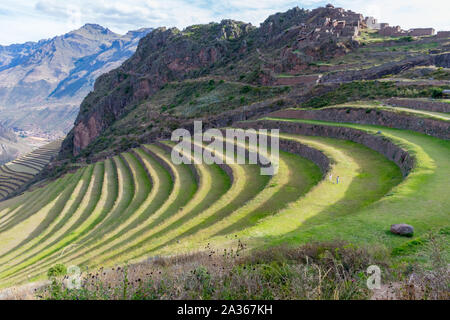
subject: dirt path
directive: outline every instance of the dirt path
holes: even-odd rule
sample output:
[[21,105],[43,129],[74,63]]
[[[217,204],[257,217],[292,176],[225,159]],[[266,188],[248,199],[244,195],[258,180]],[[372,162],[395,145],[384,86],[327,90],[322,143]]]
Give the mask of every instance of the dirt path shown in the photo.
[[35,291],[38,289],[40,289],[50,284],[50,281],[46,280],[46,281],[33,282],[29,283],[19,286],[12,287],[0,290],[0,300],[36,300]]

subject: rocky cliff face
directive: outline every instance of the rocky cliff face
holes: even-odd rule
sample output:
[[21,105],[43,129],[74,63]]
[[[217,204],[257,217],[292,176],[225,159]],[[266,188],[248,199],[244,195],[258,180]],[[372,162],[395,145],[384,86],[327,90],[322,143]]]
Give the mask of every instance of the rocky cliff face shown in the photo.
[[278,72],[295,71],[300,71],[306,68],[309,63],[319,60],[325,60],[348,53],[354,48],[358,46],[358,42],[354,39],[364,25],[363,15],[359,14],[339,8],[318,8],[311,11],[297,8],[296,7],[284,13],[278,13],[269,17],[261,26],[259,31],[261,38],[265,40],[261,45],[268,46],[275,46],[281,48],[280,62],[275,68]]
[[[313,11],[295,8],[284,13],[279,13],[271,16],[258,28],[242,22],[225,20],[220,23],[212,23],[205,25],[194,25],[181,31],[175,28],[170,29],[158,28],[141,40],[135,54],[118,68],[102,76],[96,81],[93,92],[84,99],[74,127],[63,144],[64,153],[77,155],[115,121],[126,114],[137,105],[152,95],[169,82],[195,78],[218,72],[232,78],[234,72],[241,72],[242,67],[246,72],[255,74],[250,82],[261,84],[271,83],[268,69],[280,72],[300,70],[312,61],[343,54],[357,45],[353,38],[362,24],[362,15],[339,8],[320,8]],[[238,64],[243,65],[239,71],[230,71]],[[271,55],[272,60],[266,59],[265,54]]]
[[[92,89],[95,79],[101,74],[119,66],[124,61],[133,54],[140,39],[151,30],[145,29],[130,32],[125,35],[118,35],[98,25],[88,24],[79,29],[51,39],[7,46],[0,46],[0,107],[2,111],[0,120],[12,127],[16,127],[28,130],[38,129],[52,131],[67,132],[71,127],[76,116],[79,104],[85,95]],[[39,125],[47,119],[52,119],[51,123]],[[58,114],[60,108],[65,110],[59,118]]]

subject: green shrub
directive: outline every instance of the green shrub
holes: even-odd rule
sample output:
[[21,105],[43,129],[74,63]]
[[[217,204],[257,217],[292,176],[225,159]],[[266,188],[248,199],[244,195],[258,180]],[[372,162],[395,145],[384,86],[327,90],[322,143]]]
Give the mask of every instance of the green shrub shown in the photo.
[[433,88],[431,93],[431,97],[436,99],[437,98],[442,98],[443,94],[443,89],[439,88]]
[[410,36],[403,36],[405,37],[401,37],[396,41],[401,42],[410,42],[414,41],[414,37]]
[[246,85],[243,87],[242,86],[241,93],[245,94],[251,91],[252,89],[250,86]]
[[414,253],[419,249],[417,248],[421,246],[427,241],[424,239],[420,238],[416,238],[405,243],[400,246],[396,247],[392,249],[392,256],[396,256]]
[[67,274],[67,269],[65,265],[63,264],[57,264],[47,270],[49,271],[47,273],[48,278],[63,276]]

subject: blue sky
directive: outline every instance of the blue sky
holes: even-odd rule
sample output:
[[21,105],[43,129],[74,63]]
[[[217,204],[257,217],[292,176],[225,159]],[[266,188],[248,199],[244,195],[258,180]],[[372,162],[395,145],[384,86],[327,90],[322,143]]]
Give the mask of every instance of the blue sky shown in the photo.
[[[78,28],[87,23],[96,23],[107,27],[113,31],[122,34],[129,30],[137,29],[142,27],[175,26],[181,29],[192,24],[216,21],[227,18],[249,22],[257,26],[270,14],[286,10],[296,6],[307,8],[314,8],[318,6],[322,6],[331,1],[311,0],[294,1],[290,0],[218,0],[214,1],[200,0],[0,0],[0,44],[4,45],[44,39],[59,35]],[[438,30],[450,30],[450,20],[448,16],[450,9],[450,0],[337,0],[330,2],[337,6],[377,17],[382,21],[395,25],[399,25],[406,29],[413,27],[433,27]]]

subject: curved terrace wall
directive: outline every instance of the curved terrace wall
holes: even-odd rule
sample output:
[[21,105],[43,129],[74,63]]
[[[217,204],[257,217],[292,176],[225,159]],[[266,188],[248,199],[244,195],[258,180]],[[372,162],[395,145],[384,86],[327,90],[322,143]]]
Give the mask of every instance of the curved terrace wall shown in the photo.
[[327,137],[351,141],[362,144],[382,154],[388,159],[396,163],[404,177],[408,175],[414,166],[415,159],[407,152],[387,138],[381,135],[374,135],[361,130],[345,127],[332,126],[283,121],[261,120],[237,123],[236,126],[241,128],[268,129],[279,129],[283,132],[303,135]]
[[[194,177],[197,184],[200,182],[200,177],[196,167],[192,164],[187,164],[188,167],[192,173]],[[172,146],[157,141],[155,144],[156,145],[170,154],[172,151]],[[150,151],[151,152],[150,150],[146,148],[146,151]],[[153,155],[154,155],[154,153],[150,153]],[[168,167],[167,164],[166,167]],[[173,178],[175,177],[173,176],[172,176]]]
[[318,150],[308,146],[292,140],[280,139],[280,149],[286,152],[296,154],[309,160],[315,163],[320,169],[324,176],[330,169],[330,160],[325,154]]
[[449,122],[426,118],[420,116],[416,116],[379,109],[351,108],[340,107],[338,108],[332,108],[308,110],[292,109],[280,110],[267,115],[273,117],[318,120],[338,122],[345,122],[363,124],[377,125],[406,130],[410,130],[423,133],[432,136],[443,139],[450,139],[450,124]]
[[385,103],[392,106],[403,107],[419,110],[425,110],[435,112],[450,112],[450,103],[435,101],[419,99],[395,98],[391,98],[383,101]]

